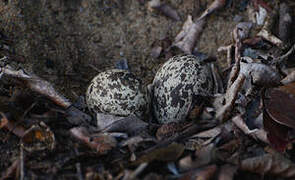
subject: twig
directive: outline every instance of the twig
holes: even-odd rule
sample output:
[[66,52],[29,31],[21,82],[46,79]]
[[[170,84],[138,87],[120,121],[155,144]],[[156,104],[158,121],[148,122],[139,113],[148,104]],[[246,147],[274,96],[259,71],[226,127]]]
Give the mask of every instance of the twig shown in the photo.
[[[247,30],[247,27],[245,23],[239,23],[235,28],[233,32],[233,36],[235,43],[235,63],[233,67],[232,68],[229,78],[227,86],[227,90],[229,89],[237,77],[240,70],[241,52],[242,44],[242,40],[248,37],[249,30]],[[243,39],[241,38],[243,37]]]
[[17,79],[23,81],[24,85],[25,85],[32,90],[47,97],[57,104],[65,108],[68,108],[71,104],[71,102],[66,98],[57,92],[52,85],[48,82],[33,74],[28,74],[21,70],[16,71],[9,66],[5,66],[7,67],[2,67],[0,70],[3,74]]
[[143,163],[139,165],[140,166],[136,168],[136,170],[131,173],[127,178],[131,180],[136,178],[148,165],[148,163]]
[[205,23],[205,19],[201,19],[197,21],[193,22],[192,20],[192,16],[190,14],[183,26],[181,31],[175,38],[175,40],[172,46],[174,46],[178,48],[187,54],[191,54],[197,40],[200,36],[203,30]]
[[263,142],[269,144],[269,142],[267,138],[267,134],[265,130],[261,129],[258,129],[250,130],[248,127],[245,123],[241,115],[238,115],[233,118],[232,117],[232,122],[247,135],[248,135],[255,139],[256,140],[258,139]]
[[233,108],[235,101],[237,97],[238,93],[242,87],[243,84],[246,77],[243,73],[239,73],[238,77],[237,78],[231,86],[227,91],[225,95],[225,99],[226,103],[221,109],[220,108],[216,114],[216,118],[220,121],[223,122],[228,119]]
[[[77,173],[78,180],[83,180],[84,179],[82,174],[81,165],[78,161],[75,165],[76,165]],[[79,156],[79,152],[77,148],[73,149],[75,150],[75,154],[78,156]]]
[[192,136],[193,135],[198,133],[199,132],[212,128],[216,126],[216,124],[210,124],[201,126],[196,124],[193,124],[193,125],[182,132],[178,135],[169,139],[160,141],[159,143],[154,146],[150,148],[145,150],[138,155],[136,156],[138,157],[144,154],[146,154],[153,151],[153,150],[167,146],[173,142],[183,141],[185,139]]
[[174,9],[169,5],[167,3],[163,3],[159,0],[152,0],[148,2],[148,5],[149,9],[155,9],[159,11],[164,15],[176,21],[180,21],[180,17],[175,9]]
[[22,137],[25,135],[25,131],[26,131],[24,127],[17,125],[13,122],[10,120],[8,120],[4,113],[0,112],[0,114],[2,117],[0,121],[0,129],[3,128],[4,128],[12,132],[16,135],[21,138]]
[[289,50],[288,52],[281,56],[275,59],[272,63],[273,64],[280,64],[284,61],[286,61],[290,56],[291,55],[295,52],[295,43]]
[[24,149],[22,145],[20,147],[20,180],[24,180],[25,173],[24,168]]
[[210,4],[210,5],[202,14],[198,19],[199,20],[203,19],[210,15],[211,14],[215,11],[216,11],[220,9],[226,4],[226,0],[215,0],[214,2]]
[[231,44],[227,46],[223,46],[219,47],[217,51],[219,52],[224,51],[226,51],[227,55],[227,67],[231,67],[230,66],[232,62],[232,50],[234,46],[235,45]]
[[70,131],[73,136],[81,141],[87,145],[91,148],[96,150],[99,154],[105,154],[110,150],[117,145],[117,141],[113,137],[101,134],[99,135],[101,136],[94,137],[90,136],[86,129],[86,128],[81,127],[78,127],[70,129]]
[[0,180],[13,179],[17,179],[16,175],[19,168],[20,163],[20,159],[19,158],[15,160],[9,168],[7,168],[4,174],[0,179]]
[[295,71],[292,71],[291,73],[287,75],[284,79],[281,80],[281,83],[285,85],[291,83],[295,82]]
[[277,37],[271,33],[271,29],[273,25],[274,21],[274,18],[275,14],[274,14],[272,15],[271,15],[267,17],[264,25],[260,31],[261,32],[258,32],[257,36],[259,36],[275,45],[278,47],[282,48],[283,47],[283,43],[282,40],[281,40]]

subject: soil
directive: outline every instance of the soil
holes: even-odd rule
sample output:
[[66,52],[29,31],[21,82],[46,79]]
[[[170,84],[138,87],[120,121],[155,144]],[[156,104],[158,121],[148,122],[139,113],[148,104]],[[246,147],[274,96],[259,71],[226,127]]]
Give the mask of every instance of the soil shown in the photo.
[[[99,72],[115,67],[115,63],[119,60],[126,59],[131,71],[142,79],[147,83],[151,82],[159,64],[164,62],[166,58],[153,59],[150,55],[151,48],[154,42],[167,37],[172,40],[181,29],[183,23],[189,14],[196,16],[206,8],[210,1],[179,0],[167,1],[173,7],[178,11],[182,21],[174,21],[166,17],[155,11],[148,10],[147,3],[140,4],[140,1],[130,0],[114,0],[110,1],[96,0],[79,0],[67,1],[55,0],[51,1],[43,0],[32,2],[4,1],[0,2],[1,22],[2,32],[14,41],[11,48],[18,54],[25,57],[26,62],[24,65],[26,70],[31,71],[53,83],[61,92],[74,101],[77,96],[84,95],[85,90],[89,81]],[[197,45],[199,51],[212,55],[216,55],[216,50],[220,45],[229,44],[231,41],[231,32],[234,26],[237,22],[232,21],[234,15],[228,15],[230,11],[226,12],[220,12],[209,20],[208,25]]]
[[[167,60],[163,57],[154,58],[150,55],[153,43],[165,38],[173,39],[181,29],[188,15],[198,16],[214,0],[169,0],[165,1],[178,11],[182,21],[174,21],[156,11],[149,11],[146,0],[51,0],[27,1],[5,0],[0,2],[0,31],[14,42],[10,44],[10,53],[25,57],[25,62],[17,65],[28,71],[36,74],[52,83],[56,89],[66,96],[74,103],[79,96],[84,96],[88,83],[98,73],[108,69],[115,68],[115,63],[122,59],[126,59],[131,72],[137,75],[146,84],[150,83],[160,65]],[[242,6],[241,2],[233,1],[234,7],[229,5],[221,11],[216,12],[209,19],[200,39],[196,45],[199,51],[218,58],[218,65],[223,69],[226,59],[224,53],[217,53],[217,48],[223,45],[229,45],[232,41],[231,33],[237,22],[236,18],[247,20],[247,12]],[[19,156],[19,139],[11,134],[7,135],[7,131],[0,130],[0,171],[5,169]],[[67,151],[60,148],[57,152]],[[62,142],[62,137],[57,141]]]

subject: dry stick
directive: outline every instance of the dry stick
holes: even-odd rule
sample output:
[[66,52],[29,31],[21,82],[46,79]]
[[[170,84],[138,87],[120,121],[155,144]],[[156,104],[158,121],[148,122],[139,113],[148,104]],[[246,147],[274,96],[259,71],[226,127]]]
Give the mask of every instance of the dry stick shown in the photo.
[[232,85],[227,91],[225,95],[226,104],[216,113],[216,117],[219,121],[223,122],[228,119],[232,110],[236,99],[239,91],[241,90],[243,84],[246,77],[243,73],[239,73],[238,77],[237,78]]
[[283,43],[279,38],[275,36],[271,33],[271,29],[274,23],[274,19],[276,15],[277,14],[273,14],[269,16],[268,16],[266,20],[264,25],[261,30],[257,35],[258,36],[259,36],[270,42],[278,47],[282,48],[283,47]]
[[[77,173],[78,180],[83,180],[84,179],[82,173],[81,167],[81,163],[78,162],[74,165],[76,165]],[[78,156],[79,156],[79,152],[77,148],[73,149],[75,150],[75,154]]]
[[263,129],[258,129],[250,130],[246,124],[245,123],[241,115],[238,115],[233,118],[232,117],[232,122],[247,135],[248,135],[255,139],[256,141],[257,139],[267,144],[269,144],[269,142],[267,138],[267,132]]
[[23,180],[24,180],[25,173],[24,172],[24,150],[22,144],[20,147],[20,178],[18,179]]
[[140,166],[136,168],[136,170],[131,173],[127,178],[133,180],[131,179],[135,179],[140,173],[144,171],[144,170],[148,165],[148,163],[143,163],[139,165]]
[[238,74],[240,70],[240,60],[241,54],[240,56],[242,44],[240,37],[239,38],[238,28],[235,28],[234,31],[235,47],[235,63],[231,71],[227,86],[227,90],[229,89],[235,80],[238,75]]
[[13,122],[7,119],[7,118],[3,112],[0,112],[0,114],[2,117],[0,121],[0,129],[3,128],[4,128],[12,132],[16,135],[21,138],[22,137],[24,136],[25,132],[26,131],[24,127],[17,125]]
[[[225,97],[225,104],[221,109],[220,108],[216,114],[216,117],[219,121],[223,122],[228,119],[232,110],[239,91],[240,91],[244,82],[246,78],[245,74],[241,73],[240,72],[241,51],[242,44],[238,26],[236,27],[233,32],[233,36],[235,41],[235,63],[231,71],[227,86],[227,90],[224,99]],[[246,35],[244,35],[245,37],[246,39]]]
[[203,19],[211,14],[215,11],[221,9],[226,4],[226,0],[215,0],[214,2],[210,4],[210,5],[202,14],[198,19],[199,20]]
[[175,40],[172,46],[175,46],[187,54],[191,54],[197,40],[200,36],[202,32],[206,21],[204,20],[206,19],[201,19],[194,22],[192,20],[192,16],[189,15],[186,21],[183,26],[181,31],[175,38]]
[[176,21],[180,21],[180,17],[175,9],[174,9],[169,5],[165,3],[163,3],[159,0],[152,0],[148,2],[148,5],[149,9],[155,9],[159,11],[164,15]]
[[138,157],[144,154],[150,153],[151,152],[156,149],[168,146],[170,144],[173,142],[177,142],[181,140],[183,140],[189,137],[202,131],[204,131],[212,128],[216,126],[216,124],[206,125],[203,126],[199,124],[193,124],[193,125],[182,132],[178,135],[170,139],[165,140],[161,141],[157,144],[154,146],[150,148],[145,150],[136,156]]
[[287,75],[284,79],[281,80],[281,83],[285,85],[291,83],[295,82],[295,71],[292,71],[291,73]]
[[292,55],[295,51],[295,43],[289,50],[288,52],[274,60],[273,63],[274,64],[279,64],[288,59],[290,55]]
[[20,159],[18,159],[20,158],[16,159],[10,167],[6,169],[5,173],[0,179],[1,180],[5,180],[10,178],[13,179],[13,176],[16,177],[17,171],[19,168],[20,163]]
[[174,46],[178,48],[187,54],[192,54],[193,49],[203,30],[206,22],[206,17],[207,17],[215,11],[222,8],[225,4],[227,0],[215,0],[205,11],[198,19],[193,22],[192,20],[192,16],[189,15],[186,21],[183,26],[181,31],[176,37],[174,42],[172,46]]
[[76,138],[80,140],[86,144],[90,147],[97,150],[99,148],[99,144],[90,140],[90,136],[87,133],[85,128],[82,128],[76,127],[71,129],[70,130],[71,134]]
[[26,73],[22,70],[19,70],[17,71],[8,66],[5,67],[1,68],[1,73],[2,73],[9,76],[23,81],[26,86],[32,90],[47,97],[57,104],[65,108],[68,108],[71,104],[69,100],[57,92],[54,88],[49,82],[44,80],[37,76],[33,74],[30,75]]
[[217,52],[226,51],[227,55],[227,67],[230,67],[231,65],[232,59],[232,55],[231,51],[232,53],[233,44],[229,44],[231,45],[219,47],[217,51],[219,51]]

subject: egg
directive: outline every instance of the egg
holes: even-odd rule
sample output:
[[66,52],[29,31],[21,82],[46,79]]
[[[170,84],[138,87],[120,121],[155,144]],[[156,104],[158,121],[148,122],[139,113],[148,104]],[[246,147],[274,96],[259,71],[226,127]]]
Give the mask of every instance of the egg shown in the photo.
[[103,113],[115,115],[120,116],[128,116],[133,114],[139,117],[143,117],[149,108],[149,99],[143,86],[140,79],[139,79],[127,70],[113,69],[103,72],[99,73],[96,77],[94,77],[89,86],[86,93],[86,103],[90,111],[94,113]]
[[185,120],[192,109],[198,104],[202,103],[204,97],[212,95],[214,87],[213,79],[210,67],[206,63],[202,62],[199,58],[193,55],[179,55],[171,58],[163,64],[156,74],[153,81],[152,86],[152,93],[153,101],[152,105],[153,113],[158,122],[161,123],[180,122]]

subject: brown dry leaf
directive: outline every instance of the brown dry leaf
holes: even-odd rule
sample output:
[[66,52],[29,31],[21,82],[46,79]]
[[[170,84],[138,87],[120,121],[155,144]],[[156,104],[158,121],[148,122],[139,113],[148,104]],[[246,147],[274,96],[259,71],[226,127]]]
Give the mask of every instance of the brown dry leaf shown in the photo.
[[180,132],[181,132],[188,127],[190,127],[191,123],[184,122],[180,123],[172,122],[170,123],[164,124],[157,130],[156,135],[157,139],[160,140],[166,139],[175,135]]
[[263,175],[273,175],[278,176],[284,178],[295,178],[295,164],[288,159],[277,153],[278,154],[266,154],[262,156],[246,159],[242,161],[239,168],[244,171],[249,171],[253,173],[257,173]]
[[294,83],[284,86],[280,86],[282,87],[270,90],[269,90],[265,92],[264,103],[265,110],[267,111],[269,116],[275,121],[278,123],[283,125],[294,129],[295,127],[295,114],[294,110],[295,106],[295,96],[294,98],[295,92],[295,88]]
[[195,157],[193,160],[191,156],[189,156],[182,158],[179,162],[179,166],[181,170],[185,170],[185,171],[194,169],[205,166],[212,163],[216,161],[217,157],[217,153],[216,149],[215,144],[211,143],[212,144],[209,144],[196,151],[195,152]]
[[25,128],[20,125],[17,125],[14,121],[8,120],[5,114],[1,112],[0,113],[2,117],[0,120],[0,129],[4,128],[12,132],[19,137],[23,137],[25,133]]
[[247,135],[251,136],[252,137],[257,140],[257,139],[263,142],[268,144],[269,143],[267,137],[267,132],[266,134],[265,130],[261,129],[256,129],[250,130],[246,123],[245,124],[244,120],[241,115],[238,115],[233,118],[232,117],[232,122],[241,130]]
[[66,98],[58,92],[57,92],[53,86],[53,85],[34,74],[29,74],[23,70],[22,69],[18,70],[16,70],[11,67],[7,65],[7,66],[1,68],[1,71],[3,74],[16,79],[22,82],[24,86],[25,86],[38,93],[45,96],[52,100],[53,102],[62,107],[67,108],[71,105],[71,102]]
[[217,166],[215,165],[212,165],[199,169],[194,170],[187,173],[183,176],[178,180],[210,180],[214,175],[217,169]]
[[267,90],[263,99],[264,107],[264,111],[263,115],[264,119],[263,123],[265,128],[268,133],[268,138],[274,148],[279,151],[284,151],[286,148],[289,141],[288,134],[290,128],[295,129],[295,114],[294,110],[295,106],[295,101],[294,94],[288,92],[294,92],[294,86],[284,87],[269,90]]
[[224,165],[223,165],[220,170],[218,177],[218,180],[233,180],[234,178],[234,176],[237,171],[237,169],[238,167],[228,164]]
[[153,173],[150,173],[144,177],[144,180],[161,180],[165,178],[161,175]]
[[187,171],[193,168],[194,162],[191,156],[186,156],[179,160],[178,166],[181,171]]
[[214,143],[212,143],[208,145],[195,152],[196,159],[195,160],[193,166],[195,168],[210,164],[216,160],[216,147]]
[[280,86],[278,89],[282,91],[291,95],[295,95],[295,82],[291,83],[289,83],[283,86]]
[[104,133],[97,134],[94,136],[90,135],[86,128],[82,127],[75,127],[70,130],[71,134],[76,138],[83,142],[90,147],[94,149],[100,154],[105,154],[113,148],[116,147],[117,143],[116,139],[109,135]]
[[147,153],[140,156],[133,164],[140,164],[146,162],[150,162],[155,160],[162,161],[174,161],[176,160],[183,154],[184,150],[184,145],[176,143],[173,143],[169,145],[164,147],[157,148]]
[[285,77],[285,78],[281,80],[281,83],[287,86],[291,84],[294,84],[290,86],[294,86],[295,78],[295,71],[294,71],[292,72]]
[[147,131],[148,123],[145,122],[134,115],[130,115],[130,116],[119,119],[114,121],[114,122],[103,129],[103,132],[121,132],[126,133],[131,136],[133,136],[141,134]]

